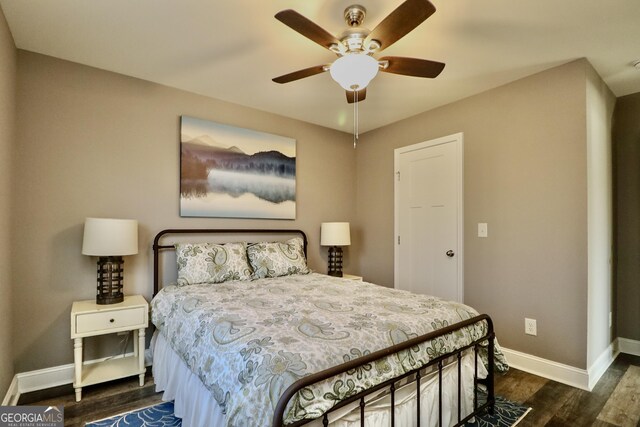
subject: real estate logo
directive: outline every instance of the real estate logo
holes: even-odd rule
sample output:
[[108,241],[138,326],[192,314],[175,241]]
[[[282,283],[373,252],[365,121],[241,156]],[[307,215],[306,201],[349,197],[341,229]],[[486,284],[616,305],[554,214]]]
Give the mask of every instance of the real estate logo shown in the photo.
[[0,406],[0,427],[64,427],[64,407],[50,406]]

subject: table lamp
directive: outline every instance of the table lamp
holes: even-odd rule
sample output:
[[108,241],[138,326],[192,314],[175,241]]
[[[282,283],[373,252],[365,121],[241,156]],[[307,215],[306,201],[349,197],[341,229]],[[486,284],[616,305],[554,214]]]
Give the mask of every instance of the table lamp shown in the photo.
[[343,276],[342,269],[342,263],[343,253],[342,246],[347,246],[351,244],[350,235],[350,226],[348,222],[327,222],[321,224],[321,246],[330,246],[329,251],[329,262],[328,275],[332,276],[341,277]]
[[85,218],[82,254],[92,256],[98,256],[97,269],[97,287],[96,304],[110,304],[119,303],[124,300],[123,287],[123,266],[124,262],[122,256],[138,254],[138,224],[136,220],[124,219],[94,218]]

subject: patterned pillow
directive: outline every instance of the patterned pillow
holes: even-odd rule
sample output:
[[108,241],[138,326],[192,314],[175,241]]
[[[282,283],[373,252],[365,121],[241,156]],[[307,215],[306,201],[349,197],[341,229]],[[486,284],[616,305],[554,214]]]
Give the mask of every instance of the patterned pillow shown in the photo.
[[175,244],[176,249],[178,272],[178,284],[220,283],[232,280],[251,280],[252,271],[247,261],[246,252],[246,243],[230,243],[224,244],[202,243]]
[[254,270],[253,277],[256,278],[275,277],[298,274],[307,274],[311,272],[307,266],[304,251],[302,238],[297,237],[284,242],[260,243],[248,245],[247,253],[251,266]]

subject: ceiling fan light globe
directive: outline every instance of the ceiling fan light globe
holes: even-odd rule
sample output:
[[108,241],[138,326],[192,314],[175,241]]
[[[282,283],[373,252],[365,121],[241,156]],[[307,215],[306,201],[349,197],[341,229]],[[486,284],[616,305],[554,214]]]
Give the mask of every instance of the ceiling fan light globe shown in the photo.
[[352,53],[339,58],[331,65],[330,72],[332,78],[343,88],[350,91],[361,90],[367,87],[369,83],[377,74],[379,68],[378,61],[369,55],[358,53]]

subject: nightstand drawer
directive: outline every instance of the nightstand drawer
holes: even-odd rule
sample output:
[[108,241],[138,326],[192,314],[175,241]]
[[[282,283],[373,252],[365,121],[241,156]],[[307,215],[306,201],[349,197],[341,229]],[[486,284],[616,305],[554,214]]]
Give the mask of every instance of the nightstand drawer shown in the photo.
[[109,331],[107,330],[139,325],[146,328],[145,319],[145,307],[138,307],[124,310],[78,314],[76,317],[76,333],[81,334],[92,332]]

